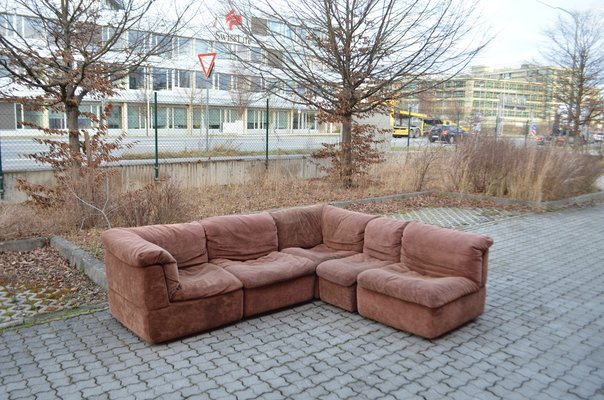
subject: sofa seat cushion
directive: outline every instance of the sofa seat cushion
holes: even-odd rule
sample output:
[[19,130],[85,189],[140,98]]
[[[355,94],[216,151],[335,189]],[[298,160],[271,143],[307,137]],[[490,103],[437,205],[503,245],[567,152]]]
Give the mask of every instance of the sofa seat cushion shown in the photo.
[[477,292],[480,288],[477,283],[468,278],[462,277],[438,277],[423,275],[407,269],[399,264],[395,264],[381,269],[371,269],[360,274],[357,279],[359,286],[369,290],[408,302],[418,304],[432,309],[437,308],[470,294]]
[[244,288],[255,288],[286,281],[305,276],[315,274],[315,265],[311,260],[293,255],[280,252],[272,252],[272,253],[254,260],[241,261],[222,259],[213,260],[213,262],[232,274],[243,283]]
[[198,265],[184,268],[178,270],[180,285],[179,289],[174,294],[172,300],[177,301],[181,301],[211,297],[232,292],[242,288],[242,284],[236,277],[219,266],[208,263]]
[[309,249],[295,247],[283,249],[282,252],[311,260],[314,264],[315,267],[321,263],[328,260],[347,257],[358,253],[354,251],[344,250],[336,250],[324,244],[321,244]]
[[317,270],[317,275],[322,278],[341,286],[348,287],[356,284],[358,274],[369,269],[377,268],[381,268],[391,264],[391,261],[385,261],[377,259],[362,253],[343,258],[328,260],[318,265]]

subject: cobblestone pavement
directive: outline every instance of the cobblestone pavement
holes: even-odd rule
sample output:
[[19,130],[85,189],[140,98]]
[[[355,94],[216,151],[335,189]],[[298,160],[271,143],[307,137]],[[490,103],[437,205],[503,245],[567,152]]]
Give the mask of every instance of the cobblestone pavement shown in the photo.
[[604,399],[604,244],[604,204],[594,207],[533,215],[475,225],[470,230],[491,235],[496,240],[491,253],[486,313],[471,323],[437,340],[430,341],[401,332],[319,302],[307,304],[164,345],[152,346],[140,341],[113,319],[106,310],[17,329],[12,328],[0,334],[0,398],[118,398],[281,399],[344,399]]
[[406,213],[391,215],[389,217],[397,219],[410,220],[418,220],[427,223],[445,227],[458,229],[484,223],[502,220],[526,214],[526,212],[508,210],[477,208],[473,207],[459,208],[446,208],[424,208],[412,210]]

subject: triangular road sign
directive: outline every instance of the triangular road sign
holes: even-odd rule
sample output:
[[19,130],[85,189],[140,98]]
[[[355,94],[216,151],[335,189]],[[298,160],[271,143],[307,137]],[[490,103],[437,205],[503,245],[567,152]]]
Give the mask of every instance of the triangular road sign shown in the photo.
[[212,72],[213,67],[216,56],[216,53],[206,53],[202,54],[198,54],[198,57],[200,61],[203,72],[206,78],[210,78],[209,77]]

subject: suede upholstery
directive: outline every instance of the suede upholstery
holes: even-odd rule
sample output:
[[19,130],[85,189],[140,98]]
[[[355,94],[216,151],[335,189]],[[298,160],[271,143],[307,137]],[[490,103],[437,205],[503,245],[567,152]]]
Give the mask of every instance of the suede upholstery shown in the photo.
[[368,222],[378,217],[377,216],[356,212],[349,211],[329,205],[323,207],[322,224],[322,229],[323,243],[332,249],[339,250],[361,252],[363,249],[365,228]]
[[398,221],[327,206],[306,207],[255,214],[213,217],[187,224],[158,225],[135,228],[114,228],[103,233],[110,311],[120,322],[146,341],[157,343],[215,328],[249,317],[318,298],[329,303],[400,329],[430,338],[439,336],[476,317],[484,311],[488,250],[493,242],[488,237],[441,228],[415,222]]
[[383,268],[379,270],[369,271],[358,276],[358,284],[369,290],[408,302],[422,305],[431,308],[438,308],[459,298],[478,291],[478,285],[470,279],[463,277],[435,277],[427,275],[422,275],[414,271],[410,271],[402,265],[396,265]]
[[235,261],[224,259],[216,259],[212,262],[223,268],[239,279],[245,288],[255,288],[285,281],[308,275],[314,275],[315,269],[314,264],[308,259],[284,253],[276,252],[272,253],[254,260],[240,261]]
[[479,286],[483,286],[486,282],[483,260],[486,252],[493,243],[492,238],[468,232],[464,232],[448,229],[413,221],[406,227],[403,235],[402,252],[401,260],[404,265],[424,275],[439,276],[460,276],[468,278],[476,282]]
[[331,248],[324,244],[321,244],[312,248],[308,249],[293,247],[295,248],[287,248],[282,250],[283,253],[290,254],[297,256],[306,258],[312,260],[315,266],[316,266],[325,261],[334,259],[339,258],[347,257],[358,253],[354,251],[340,250],[336,250]]
[[177,291],[173,299],[174,301],[193,300],[191,299],[205,298],[232,292],[242,288],[242,282],[233,275],[216,265],[208,263],[187,267],[179,270],[179,278],[181,290]]
[[357,279],[357,275],[366,270],[385,267],[393,263],[390,261],[385,261],[374,258],[364,253],[360,253],[348,257],[330,260],[320,263],[316,270],[318,276],[333,283],[346,287],[356,284]]
[[401,263],[362,272],[357,276],[357,303],[359,314],[396,328],[429,338],[435,338],[469,321],[483,313],[486,296],[486,268],[489,248],[493,243],[491,238],[472,233],[462,232],[416,222],[411,222],[404,228],[401,251]]
[[317,205],[306,207],[300,207],[276,211],[270,213],[276,224],[278,235],[278,246],[279,250],[291,247],[310,248],[314,247],[322,243],[322,237],[321,224],[323,209],[323,205]]
[[400,262],[401,243],[403,232],[409,221],[394,220],[383,217],[379,217],[370,221],[367,225],[365,231],[363,253],[376,259],[395,262]]
[[221,258],[242,261],[256,259],[278,250],[277,235],[277,228],[273,219],[267,212],[255,214],[211,217],[201,221],[207,237],[207,247],[210,260]]

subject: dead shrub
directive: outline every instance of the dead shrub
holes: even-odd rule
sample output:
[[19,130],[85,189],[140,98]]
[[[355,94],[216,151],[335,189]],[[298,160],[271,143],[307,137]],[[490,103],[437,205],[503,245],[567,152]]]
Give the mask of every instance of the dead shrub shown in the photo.
[[156,224],[166,224],[184,222],[191,219],[192,202],[182,189],[171,179],[164,179],[159,181],[151,183],[139,189],[127,192],[120,195],[115,199],[115,203],[112,207],[110,218],[113,224],[117,226],[136,226]]
[[446,162],[449,166],[447,177],[448,190],[475,193],[533,201],[546,201],[579,195],[592,191],[596,180],[604,171],[604,164],[595,157],[566,148],[533,146],[529,147],[519,147],[512,142],[501,138],[483,137],[479,138],[471,138],[459,144],[455,150],[449,154]]
[[[329,178],[336,182],[344,184],[344,186],[356,186],[366,178],[371,166],[383,162],[383,154],[377,147],[384,141],[376,138],[380,131],[375,126],[353,122],[352,129],[352,139],[351,148],[349,152],[343,143],[333,144],[322,143],[322,148],[311,155],[316,159],[330,159],[330,166],[320,168],[326,172]],[[347,163],[345,158],[348,153],[351,157],[350,171],[345,171]]]

